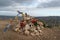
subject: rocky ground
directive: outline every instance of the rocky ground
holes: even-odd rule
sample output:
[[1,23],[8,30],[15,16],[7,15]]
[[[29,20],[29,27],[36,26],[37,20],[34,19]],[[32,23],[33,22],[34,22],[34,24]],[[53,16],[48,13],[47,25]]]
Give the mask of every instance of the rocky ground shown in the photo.
[[49,29],[51,28],[43,28],[42,31],[43,31],[42,35],[39,36],[41,37],[36,36],[32,37],[33,36],[26,36],[15,32],[10,30],[6,32],[3,32],[3,30],[5,26],[8,22],[6,21],[0,21],[0,40],[60,40],[60,26],[58,29],[57,27],[53,28]]

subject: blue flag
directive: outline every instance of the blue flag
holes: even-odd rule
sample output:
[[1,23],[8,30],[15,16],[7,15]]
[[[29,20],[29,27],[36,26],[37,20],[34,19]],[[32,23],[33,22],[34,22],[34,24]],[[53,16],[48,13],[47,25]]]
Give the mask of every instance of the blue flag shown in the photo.
[[20,14],[22,14],[22,12],[18,11],[16,11]]
[[17,17],[20,13],[21,14],[24,12],[17,11],[18,12]]

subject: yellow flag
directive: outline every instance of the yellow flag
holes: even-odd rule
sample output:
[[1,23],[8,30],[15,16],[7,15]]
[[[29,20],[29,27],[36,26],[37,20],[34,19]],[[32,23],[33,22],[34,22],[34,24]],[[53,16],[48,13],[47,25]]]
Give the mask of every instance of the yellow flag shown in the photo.
[[24,13],[22,13],[22,16],[24,16]]

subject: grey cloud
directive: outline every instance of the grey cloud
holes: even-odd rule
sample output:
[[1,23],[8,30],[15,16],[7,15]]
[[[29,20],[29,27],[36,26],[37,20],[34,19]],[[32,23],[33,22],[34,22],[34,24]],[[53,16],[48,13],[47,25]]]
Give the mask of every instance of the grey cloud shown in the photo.
[[12,0],[23,5],[28,5],[35,1],[36,0]]
[[[13,4],[18,3],[21,4],[19,5],[20,6],[20,5],[25,5],[26,6],[26,5],[31,5],[32,2],[34,2],[34,0],[0,0],[0,12],[1,10],[12,10],[12,9],[8,8],[8,6],[13,6]],[[7,8],[6,8],[7,7]]]
[[[10,10],[8,11],[15,9],[13,7],[11,8],[7,6],[12,6],[12,4],[16,3],[18,3],[22,5],[26,5],[24,6],[28,5],[32,5],[32,3],[34,7],[34,2],[37,2],[34,0],[0,0],[0,11],[6,10],[6,11]],[[45,8],[50,7],[60,7],[60,0],[53,0],[53,1],[46,3],[42,3],[37,6],[37,8],[41,8],[41,7]],[[13,2],[14,2],[15,3],[13,3]],[[20,6],[20,5],[19,4],[19,6]]]
[[16,10],[12,7],[0,7],[0,11],[13,11]]
[[[32,5],[30,4],[36,0],[0,0],[0,11],[5,11],[3,10],[7,11],[11,11],[14,10],[13,4],[17,3],[23,5],[27,6],[25,5]],[[11,6],[12,6],[12,8],[8,7]],[[20,5],[19,4],[19,6],[20,6]]]
[[12,3],[12,1],[10,0],[0,0],[0,7],[10,6]]
[[[0,0],[0,7],[2,7],[9,6],[15,3],[20,3],[18,4],[25,5],[29,5],[36,0]],[[14,3],[13,3],[13,2],[14,2]]]
[[40,8],[42,5],[43,8],[52,7],[60,7],[60,0],[55,0],[53,1],[52,1],[48,3],[42,3],[42,4],[37,6],[37,8]]

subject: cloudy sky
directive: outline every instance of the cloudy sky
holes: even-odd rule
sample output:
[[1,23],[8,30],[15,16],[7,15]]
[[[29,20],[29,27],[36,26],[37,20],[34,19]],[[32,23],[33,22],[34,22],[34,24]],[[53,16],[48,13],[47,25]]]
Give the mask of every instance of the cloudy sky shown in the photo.
[[0,0],[0,15],[5,15],[14,16],[18,14],[17,11],[18,10],[23,12],[27,12],[29,15],[36,16],[60,16],[60,0]]

